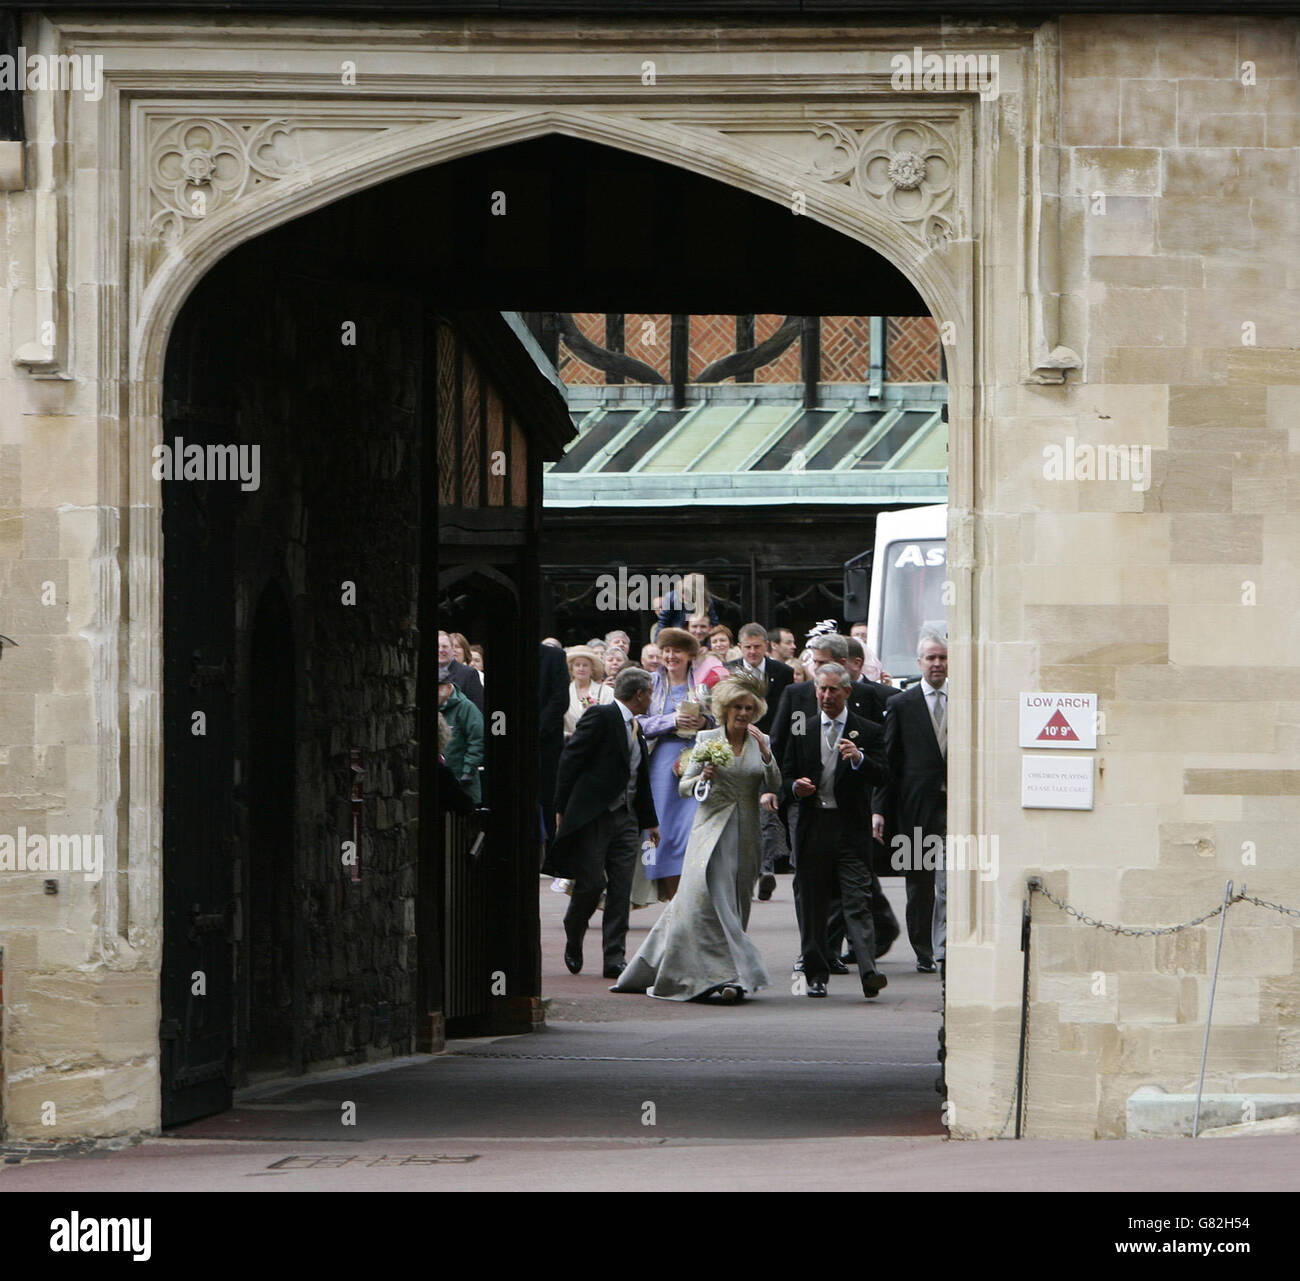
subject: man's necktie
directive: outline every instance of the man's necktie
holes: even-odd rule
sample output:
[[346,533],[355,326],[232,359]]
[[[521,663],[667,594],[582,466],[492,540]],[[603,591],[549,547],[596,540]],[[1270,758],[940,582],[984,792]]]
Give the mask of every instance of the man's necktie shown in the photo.
[[946,749],[947,741],[945,704],[946,706],[946,691],[940,690],[934,695],[932,720],[934,725],[937,741],[942,755],[946,760]]
[[829,751],[833,756],[835,749],[839,733],[837,722],[830,721],[827,726],[825,738]]

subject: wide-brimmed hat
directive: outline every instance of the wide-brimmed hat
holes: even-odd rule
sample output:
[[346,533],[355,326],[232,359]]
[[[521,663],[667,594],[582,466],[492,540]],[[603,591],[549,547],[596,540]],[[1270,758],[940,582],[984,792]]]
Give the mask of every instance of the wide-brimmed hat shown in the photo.
[[596,651],[585,645],[578,645],[566,649],[566,661],[571,668],[572,661],[577,658],[584,658],[590,661],[592,668],[592,679],[602,681],[605,675],[605,666],[602,656]]
[[696,656],[700,649],[700,644],[690,632],[683,629],[672,627],[665,627],[660,629],[655,638],[655,644],[662,650],[666,645],[685,650],[692,658]]

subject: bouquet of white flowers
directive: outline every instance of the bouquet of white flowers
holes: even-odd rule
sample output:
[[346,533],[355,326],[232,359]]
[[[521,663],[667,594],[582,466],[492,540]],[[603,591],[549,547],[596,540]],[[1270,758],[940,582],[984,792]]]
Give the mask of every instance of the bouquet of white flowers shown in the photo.
[[698,763],[702,766],[712,764],[719,769],[734,763],[734,754],[728,743],[721,739],[711,739],[694,747],[691,756],[692,761]]
[[[721,739],[711,739],[696,746],[691,753],[692,763],[698,763],[701,767],[712,765],[719,770],[734,763],[735,756],[729,744]],[[694,794],[697,800],[702,801],[706,799],[711,789],[711,781],[701,779],[695,785]]]

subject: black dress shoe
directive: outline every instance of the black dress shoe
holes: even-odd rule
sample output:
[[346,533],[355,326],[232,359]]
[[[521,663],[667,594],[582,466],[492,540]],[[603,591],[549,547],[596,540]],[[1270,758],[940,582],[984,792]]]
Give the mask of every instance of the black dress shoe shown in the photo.
[[792,972],[797,973],[804,973],[804,961],[802,956],[797,958],[792,967]]
[[809,997],[827,997],[828,993],[826,983],[822,981],[808,981],[806,985],[806,995]]
[[577,975],[583,969],[583,958],[581,944],[575,945],[567,942],[564,952],[564,962],[570,973]]
[[864,995],[868,998],[875,998],[883,988],[887,986],[887,976],[877,971],[864,977],[862,983]]
[[828,962],[828,969],[831,974],[836,974],[841,975],[849,973],[849,968],[840,958],[831,958]]
[[847,952],[840,955],[839,961],[846,966],[852,965],[856,965],[856,955],[851,952]]
[[610,965],[605,965],[603,972],[603,977],[611,979],[615,979],[619,978],[626,967],[626,963],[621,962]]
[[761,876],[759,880],[757,896],[760,901],[766,901],[770,900],[776,886],[776,877],[769,873]]
[[916,971],[920,973],[932,974],[937,972],[937,968],[933,961],[919,961],[916,966]]

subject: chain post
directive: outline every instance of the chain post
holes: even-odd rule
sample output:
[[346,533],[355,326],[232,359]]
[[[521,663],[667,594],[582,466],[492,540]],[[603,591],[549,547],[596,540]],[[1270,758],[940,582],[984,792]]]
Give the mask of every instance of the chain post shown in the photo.
[[1207,1058],[1213,1007],[1219,972],[1223,940],[1228,906],[1233,900],[1233,882],[1230,880],[1226,883],[1221,913],[1218,941],[1208,1003],[1202,1055],[1194,1114],[1192,1138],[1198,1137],[1199,1129],[1199,1119]]

